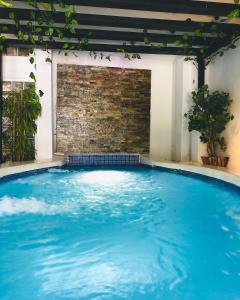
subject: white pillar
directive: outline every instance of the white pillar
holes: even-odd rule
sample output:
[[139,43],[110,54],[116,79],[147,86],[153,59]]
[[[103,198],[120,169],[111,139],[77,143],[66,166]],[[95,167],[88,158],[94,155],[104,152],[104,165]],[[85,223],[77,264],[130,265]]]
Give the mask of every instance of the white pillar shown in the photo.
[[197,81],[197,71],[194,66],[191,62],[185,62],[183,57],[176,59],[175,63],[174,72],[174,86],[175,94],[173,106],[173,134],[172,132],[173,140],[172,159],[176,161],[187,161],[191,159],[192,146],[191,135],[188,130],[187,120],[185,119],[184,115],[188,110],[191,104],[191,92],[196,89]]
[[172,117],[173,95],[173,83],[172,85],[173,77],[173,57],[169,56],[169,57],[160,58],[158,63],[157,59],[157,55],[155,59],[155,64],[152,69],[151,92],[151,111],[150,118],[151,116],[150,135],[150,158],[157,161],[162,160],[171,160],[172,138]]
[[35,72],[36,76],[36,87],[37,91],[41,90],[45,93],[41,98],[42,112],[41,117],[37,121],[37,132],[35,140],[36,146],[36,160],[47,160],[52,159],[53,155],[53,141],[52,106],[52,66],[50,62],[46,62],[46,58],[51,56],[52,54],[45,51],[40,50],[36,50],[36,68],[37,68]]

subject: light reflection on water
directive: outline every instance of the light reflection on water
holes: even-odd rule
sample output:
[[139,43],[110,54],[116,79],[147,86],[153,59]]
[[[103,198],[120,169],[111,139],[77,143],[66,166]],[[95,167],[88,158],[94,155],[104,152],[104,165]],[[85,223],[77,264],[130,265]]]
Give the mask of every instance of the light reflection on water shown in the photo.
[[157,299],[172,300],[178,299],[191,300],[205,299],[214,300],[236,300],[240,294],[240,215],[239,192],[214,183],[157,170],[138,168],[125,169],[116,168],[115,169],[63,170],[59,169],[2,183],[0,193],[0,299],[28,300],[37,299],[49,300],[70,299],[153,300]]

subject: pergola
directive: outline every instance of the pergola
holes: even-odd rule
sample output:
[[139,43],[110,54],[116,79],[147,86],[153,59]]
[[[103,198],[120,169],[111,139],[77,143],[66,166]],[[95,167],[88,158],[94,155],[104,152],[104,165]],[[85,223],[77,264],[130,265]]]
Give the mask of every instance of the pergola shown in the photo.
[[[205,68],[204,59],[211,55],[223,47],[231,43],[233,37],[240,33],[240,26],[239,19],[229,20],[228,16],[234,9],[239,9],[239,5],[230,0],[226,3],[219,2],[184,0],[153,0],[149,1],[143,0],[62,0],[63,3],[77,6],[74,16],[78,23],[75,34],[66,31],[62,40],[55,39],[47,43],[50,49],[62,49],[65,39],[73,45],[77,40],[89,35],[89,43],[85,46],[84,51],[118,52],[119,47],[124,47],[124,51],[130,53],[149,54],[162,54],[192,56],[197,58],[198,66],[198,83],[201,87],[204,83],[204,72]],[[2,28],[7,25],[5,46],[24,47],[32,46],[30,42],[23,42],[16,38],[17,29],[13,21],[9,19],[9,14],[13,12],[20,22],[23,31],[28,32],[27,22],[31,20],[31,15],[34,10],[26,1],[14,1],[12,8],[0,7],[1,31],[4,35]],[[60,9],[51,12],[51,17],[58,26],[62,27],[65,21],[65,12]],[[0,118],[2,121],[2,56],[0,62]],[[183,45],[187,34],[189,46],[184,48]],[[44,35],[47,24],[42,24],[43,30],[40,34]],[[44,0],[45,3],[58,3],[58,1],[50,0]],[[161,47],[154,47],[153,43],[163,43]],[[0,149],[2,149],[2,134],[0,140]],[[33,45],[42,48],[41,43]],[[2,162],[2,150],[0,150],[0,159]],[[0,132],[2,132],[2,124],[0,120]],[[201,35],[195,34],[201,29]],[[143,42],[147,39],[152,43]],[[40,11],[35,11],[36,16]]]

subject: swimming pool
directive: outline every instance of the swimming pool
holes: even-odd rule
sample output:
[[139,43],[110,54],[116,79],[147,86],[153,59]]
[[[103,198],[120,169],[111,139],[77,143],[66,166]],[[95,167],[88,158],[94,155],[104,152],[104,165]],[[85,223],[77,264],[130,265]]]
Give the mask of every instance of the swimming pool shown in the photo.
[[164,170],[141,167],[110,168],[58,169],[50,169],[38,173],[0,181],[0,300],[31,300],[35,299],[48,300],[72,299],[95,300],[153,300],[157,299],[170,300],[235,300],[240,299],[240,194],[239,189],[205,178],[181,174]]

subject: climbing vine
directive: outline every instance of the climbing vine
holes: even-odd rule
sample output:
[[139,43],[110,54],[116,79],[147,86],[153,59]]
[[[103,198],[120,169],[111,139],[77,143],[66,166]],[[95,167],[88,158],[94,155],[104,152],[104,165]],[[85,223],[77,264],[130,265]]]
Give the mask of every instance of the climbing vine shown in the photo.
[[[15,29],[14,34],[18,41],[22,42],[26,45],[30,45],[28,49],[29,53],[29,62],[36,67],[34,48],[40,46],[47,51],[52,48],[52,44],[61,42],[61,46],[59,52],[63,52],[66,56],[71,51],[76,55],[77,51],[87,49],[91,35],[90,31],[82,38],[78,38],[77,29],[79,24],[76,15],[76,9],[74,5],[67,5],[64,1],[60,0],[53,2],[40,3],[36,0],[27,0],[26,3],[32,8],[29,14],[27,23],[21,22],[19,17],[14,10],[10,11],[8,17],[14,23]],[[236,48],[236,43],[240,38],[240,34],[239,30],[233,33],[231,37],[221,29],[221,24],[229,20],[240,16],[240,0],[233,0],[237,6],[229,15],[227,18],[214,18],[209,27],[209,22],[207,25],[211,35],[222,40],[226,39],[227,43],[222,48],[209,54],[203,44],[198,49],[199,53],[205,60],[206,66],[215,59],[215,57],[224,55],[227,50]],[[184,33],[173,41],[174,45],[179,48],[179,53],[187,55],[186,60],[192,60],[196,65],[196,58],[192,50],[193,46],[197,44],[197,40],[201,39],[206,45],[207,39],[205,32],[206,23],[200,21],[197,27],[192,34]],[[143,30],[144,35],[143,42],[146,45],[153,48],[158,48],[167,47],[168,43],[163,40],[157,43],[153,43],[149,37],[147,30]],[[129,53],[126,50],[128,44],[124,43],[117,48],[118,52],[123,54],[126,59],[139,59],[142,57],[137,53]],[[0,51],[3,51],[5,43],[5,36],[9,31],[8,25],[1,26],[0,43]],[[110,56],[98,51],[90,51],[90,55],[95,58],[99,57],[102,59],[111,60]],[[61,28],[57,23],[54,14],[56,11],[60,12],[63,19]],[[8,8],[12,8],[12,2],[5,0],[0,0],[0,5]],[[29,77],[34,81],[36,81],[34,72],[32,72]],[[45,61],[52,62],[49,56]],[[43,92],[39,90],[39,95],[42,96]],[[185,20],[190,23],[193,21],[190,19]],[[75,40],[68,41],[66,37]],[[132,40],[131,45],[136,44]],[[171,31],[174,37],[175,32]]]
[[[61,46],[59,53],[64,52],[65,55],[68,55],[69,51],[73,52],[77,57],[76,50],[85,50],[91,36],[91,32],[87,33],[83,38],[78,38],[76,34],[76,29],[79,24],[75,17],[76,11],[75,6],[71,5],[68,5],[61,1],[57,1],[54,3],[39,3],[35,0],[26,0],[27,3],[32,9],[29,14],[29,19],[26,24],[22,24],[19,17],[14,10],[9,12],[8,17],[14,23],[15,29],[14,34],[18,41],[22,42],[25,45],[31,45],[28,47],[29,57],[29,61],[34,67],[36,70],[36,61],[34,48],[37,46],[41,46],[44,50],[48,51],[53,43],[61,42]],[[5,41],[5,35],[9,33],[8,25],[1,26],[0,45],[0,51],[4,51]],[[59,27],[55,21],[53,15],[57,10],[61,12],[64,17],[63,26]],[[98,56],[103,59],[111,60],[110,56],[103,53],[99,53],[95,51],[90,51],[90,55],[95,58]],[[138,54],[133,54],[130,56],[123,48],[119,48],[118,51],[125,54],[124,55],[127,59],[135,58],[139,58]],[[7,1],[0,1],[0,5],[7,7],[12,7],[11,3]],[[31,72],[29,76],[36,83],[36,77],[34,72]],[[65,39],[66,36],[74,40],[74,42],[70,42]],[[39,96],[43,97],[43,91],[39,90]],[[50,55],[45,61],[51,63]]]

